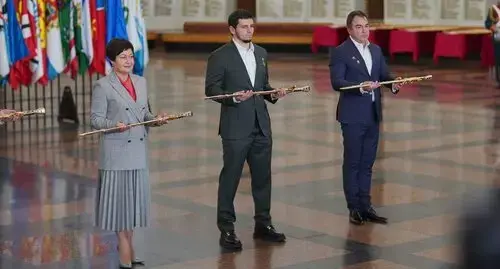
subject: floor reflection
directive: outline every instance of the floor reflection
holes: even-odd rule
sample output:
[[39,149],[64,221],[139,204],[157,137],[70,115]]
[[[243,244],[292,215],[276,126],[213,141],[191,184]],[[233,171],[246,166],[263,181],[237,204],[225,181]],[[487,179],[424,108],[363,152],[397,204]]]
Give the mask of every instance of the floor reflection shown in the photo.
[[[285,232],[289,240],[283,247],[253,241],[253,210],[248,168],[244,174],[236,199],[237,231],[245,246],[241,253],[222,253],[218,247],[219,235],[215,225],[216,189],[222,162],[220,139],[217,134],[220,107],[216,103],[203,100],[203,93],[206,55],[167,54],[155,50],[147,75],[152,109],[174,113],[192,110],[195,117],[175,121],[165,127],[152,130],[150,142],[150,162],[153,187],[153,206],[154,226],[145,231],[147,268],[202,268],[206,269],[259,268],[440,268],[457,266],[456,259],[450,253],[456,248],[457,220],[461,213],[460,204],[475,200],[464,200],[470,192],[485,193],[497,182],[500,163],[500,93],[486,71],[472,66],[456,69],[391,65],[396,73],[412,76],[432,74],[435,79],[407,86],[396,96],[386,93],[384,103],[385,120],[372,185],[372,198],[378,212],[389,217],[389,226],[371,225],[356,227],[349,225],[342,187],[342,138],[335,114],[338,95],[331,90],[327,58],[295,55],[272,55],[269,65],[272,84],[278,87],[312,85],[313,92],[292,94],[275,105],[268,105],[272,119],[274,140],[273,163],[273,220],[278,229]],[[1,130],[0,161],[0,263],[1,268],[115,268],[117,264],[115,236],[95,229],[91,226],[97,166],[98,139],[94,136],[79,139],[78,134],[89,130],[88,126],[77,126],[46,119],[34,118],[18,124],[10,124]]]

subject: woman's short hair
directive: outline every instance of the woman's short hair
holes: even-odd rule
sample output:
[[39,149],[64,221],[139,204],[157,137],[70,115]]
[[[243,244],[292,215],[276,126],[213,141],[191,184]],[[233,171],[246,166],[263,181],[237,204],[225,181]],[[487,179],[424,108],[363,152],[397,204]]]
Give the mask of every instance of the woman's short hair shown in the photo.
[[114,62],[116,59],[116,57],[124,51],[131,49],[133,54],[134,53],[134,49],[132,44],[130,41],[123,39],[119,39],[118,38],[110,40],[106,47],[106,56],[109,60]]

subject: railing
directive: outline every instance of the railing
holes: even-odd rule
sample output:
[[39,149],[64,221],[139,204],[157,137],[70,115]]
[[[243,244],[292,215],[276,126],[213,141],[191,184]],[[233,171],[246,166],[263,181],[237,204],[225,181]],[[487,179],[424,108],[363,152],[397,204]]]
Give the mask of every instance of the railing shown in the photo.
[[[18,130],[20,128],[26,128],[33,129],[57,127],[60,121],[70,121],[86,124],[90,107],[91,93],[94,81],[99,80],[99,75],[92,75],[85,74],[73,79],[66,75],[62,75],[51,81],[45,86],[38,84],[34,84],[27,87],[23,86],[14,90],[8,85],[1,88],[0,97],[0,103],[3,108],[14,109],[18,111],[29,110],[41,107],[46,108],[46,114],[31,117],[4,126],[8,129]],[[73,103],[77,111],[71,111]]]
[[86,129],[89,123],[89,115],[93,82],[99,79],[99,74],[91,75],[85,74],[73,79],[66,75],[62,75],[50,82],[45,86],[37,84],[21,87],[15,90],[8,85],[0,87],[0,107],[21,111],[35,109],[41,107],[46,108],[46,114],[29,116],[15,122],[8,122],[0,127],[0,156],[12,158],[22,162],[44,164],[54,168],[67,167],[72,158],[89,160],[89,166],[95,158],[95,152],[91,149],[97,140],[97,136],[78,141],[78,134],[82,129]]

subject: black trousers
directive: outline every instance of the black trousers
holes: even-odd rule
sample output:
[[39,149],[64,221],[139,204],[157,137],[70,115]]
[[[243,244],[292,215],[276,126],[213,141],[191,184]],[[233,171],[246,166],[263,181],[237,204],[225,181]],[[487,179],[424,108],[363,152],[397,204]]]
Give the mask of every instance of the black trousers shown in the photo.
[[500,42],[493,40],[494,53],[495,61],[494,71],[495,73],[495,79],[498,84],[500,84]]
[[249,137],[242,139],[222,139],[223,151],[223,160],[224,164],[219,177],[217,216],[217,225],[220,231],[233,231],[236,218],[234,207],[234,200],[237,190],[245,161],[247,161],[250,169],[251,177],[251,186],[254,203],[255,211],[254,219],[257,226],[261,225],[266,226],[271,224],[270,208],[271,200],[271,172],[272,138],[264,136],[256,119],[254,130]]

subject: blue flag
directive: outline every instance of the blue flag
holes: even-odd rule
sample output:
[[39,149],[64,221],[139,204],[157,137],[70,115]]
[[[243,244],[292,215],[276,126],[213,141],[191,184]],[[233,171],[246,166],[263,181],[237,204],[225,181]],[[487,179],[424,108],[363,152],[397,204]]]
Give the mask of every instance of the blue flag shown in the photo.
[[[16,9],[13,1],[7,1],[7,23],[6,27],[7,45],[9,57],[10,65],[11,67],[19,61],[29,56],[29,51],[24,39],[22,32],[21,27],[17,19]],[[12,67],[11,72],[12,74]]]
[[[122,4],[122,0],[109,0],[105,2],[106,18],[106,45],[111,40],[115,38],[119,38],[128,40],[128,36],[127,33],[124,13],[124,9]],[[106,73],[109,73],[111,69],[111,62],[108,58],[105,65]]]
[[106,43],[107,45],[111,39],[118,38],[129,40],[128,39],[124,13],[124,9],[122,4],[122,0],[108,0],[105,7],[106,13]]

